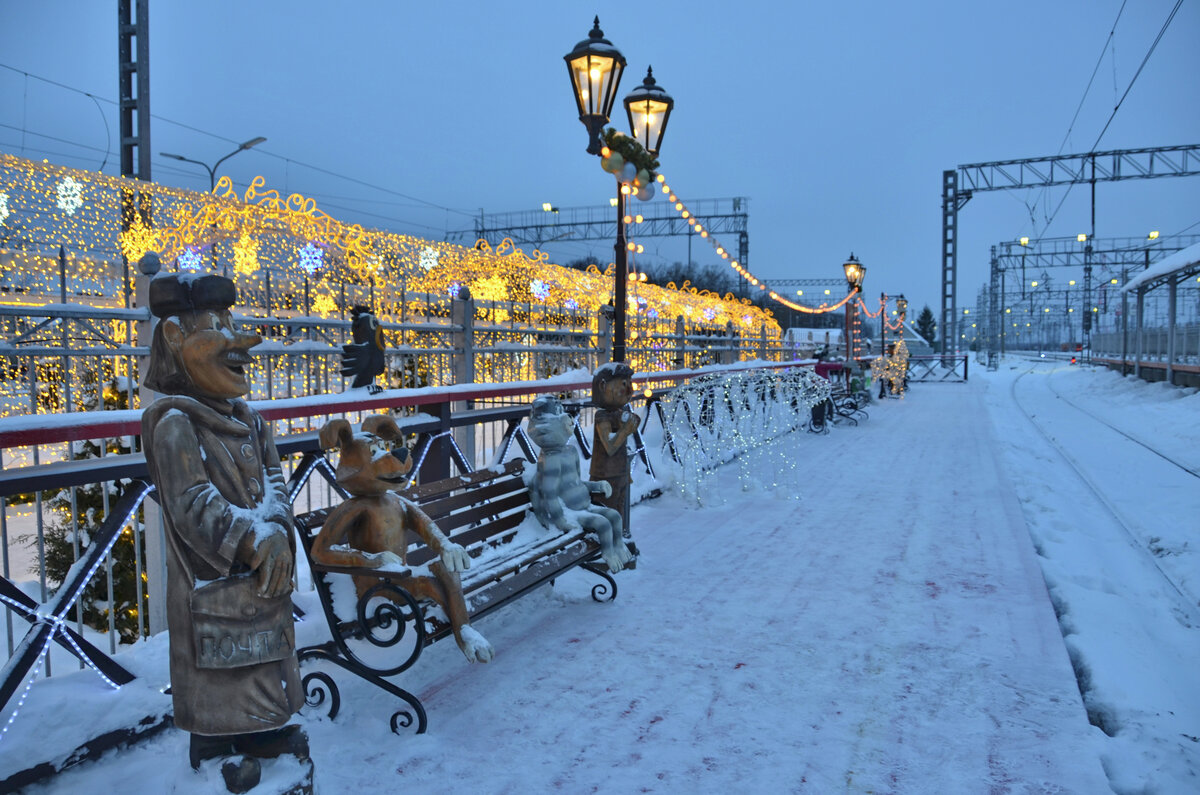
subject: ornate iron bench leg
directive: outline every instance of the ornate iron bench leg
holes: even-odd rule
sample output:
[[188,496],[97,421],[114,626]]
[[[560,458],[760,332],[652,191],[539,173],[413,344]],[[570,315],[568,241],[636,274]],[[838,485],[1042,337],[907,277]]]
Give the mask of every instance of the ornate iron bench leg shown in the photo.
[[591,590],[591,596],[596,602],[612,601],[616,598],[618,591],[617,583],[608,570],[607,566],[598,555],[579,565],[585,569],[608,582],[596,583]]
[[[398,710],[391,716],[390,725],[392,732],[399,734],[401,729],[416,725],[416,734],[426,733],[427,727],[427,716],[422,704],[417,697],[325,647],[309,647],[298,652],[299,661],[303,663],[309,660],[318,659],[330,662],[404,701],[412,708],[411,712],[404,709]],[[340,708],[340,695],[338,687],[330,675],[322,671],[312,671],[302,677],[306,704],[310,707],[321,707],[328,696],[330,702],[327,714],[331,720],[335,718]]]

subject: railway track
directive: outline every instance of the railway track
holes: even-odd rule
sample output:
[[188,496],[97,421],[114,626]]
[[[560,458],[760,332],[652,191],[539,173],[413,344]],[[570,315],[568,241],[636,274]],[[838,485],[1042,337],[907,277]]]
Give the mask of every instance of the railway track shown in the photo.
[[[1200,599],[1181,584],[1163,565],[1159,557],[1151,547],[1155,528],[1144,526],[1113,502],[1115,491],[1098,483],[1096,473],[1061,443],[1055,431],[1060,429],[1048,427],[1046,422],[1022,402],[1018,394],[1018,385],[1025,377],[1034,373],[1036,369],[1032,368],[1012,381],[1011,394],[1014,404],[1029,423],[1071,469],[1123,532],[1128,542],[1158,573],[1169,587],[1179,598],[1180,606],[1194,627],[1200,624]],[[1147,467],[1157,460],[1170,466],[1169,471],[1177,481],[1185,479],[1192,493],[1200,493],[1200,472],[1166,454],[1152,445],[1090,412],[1054,388],[1047,377],[1046,387],[1056,398],[1095,425],[1094,437],[1106,441],[1102,434],[1116,434],[1111,440],[1121,439],[1135,446],[1123,449],[1130,459],[1127,470],[1132,471],[1138,468],[1133,451],[1139,451]],[[1165,464],[1157,463],[1160,470]]]

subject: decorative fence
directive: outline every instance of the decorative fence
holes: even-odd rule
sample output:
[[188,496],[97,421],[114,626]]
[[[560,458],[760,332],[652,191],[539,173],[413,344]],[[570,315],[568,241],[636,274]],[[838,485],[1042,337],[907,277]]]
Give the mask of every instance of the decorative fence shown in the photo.
[[[0,704],[11,698],[36,664],[52,672],[46,652],[54,641],[95,667],[108,679],[119,683],[121,671],[107,664],[105,654],[83,640],[95,628],[106,632],[109,654],[118,644],[164,628],[165,552],[158,508],[148,496],[144,456],[129,449],[140,428],[140,410],[47,415],[37,422],[0,424],[0,447],[40,450],[53,445],[90,446],[96,457],[0,470],[0,551],[4,552],[0,599],[6,606],[5,631],[9,662],[0,678]],[[436,389],[396,390],[369,397],[363,393],[261,401],[255,406],[278,429],[277,442],[287,474],[295,477],[293,496],[297,512],[328,506],[336,498],[330,484],[295,469],[305,454],[321,453],[315,429],[334,415],[358,421],[364,412],[391,410],[409,438],[419,478],[426,482],[450,475],[452,462],[460,472],[491,465],[519,448],[530,459],[536,455],[520,428],[531,395],[553,391],[574,404],[582,450],[587,454],[592,411],[584,405],[590,395],[590,373],[579,371],[547,380],[503,385],[467,384]],[[804,368],[791,367],[786,374],[737,379],[739,445],[753,445],[768,423],[790,423],[802,396],[796,389],[816,377]],[[705,376],[713,386],[709,370],[668,372],[638,377],[638,390],[646,390],[643,429],[652,443],[689,438],[686,432],[646,427],[664,414],[648,409],[680,384]],[[110,450],[117,439],[129,440],[118,454]],[[641,466],[650,469],[641,436]],[[698,431],[709,432],[702,414]],[[38,580],[28,581],[31,566]]]

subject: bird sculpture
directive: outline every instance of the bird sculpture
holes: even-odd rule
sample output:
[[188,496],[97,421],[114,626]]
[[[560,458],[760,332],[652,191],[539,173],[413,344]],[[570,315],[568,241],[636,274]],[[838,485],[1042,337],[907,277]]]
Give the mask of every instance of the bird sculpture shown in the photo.
[[351,327],[353,343],[343,345],[341,376],[346,377],[354,376],[351,387],[356,388],[366,386],[372,395],[382,391],[382,387],[374,383],[375,378],[385,371],[385,348],[382,329],[377,319],[367,307],[357,304],[352,310],[352,322]]

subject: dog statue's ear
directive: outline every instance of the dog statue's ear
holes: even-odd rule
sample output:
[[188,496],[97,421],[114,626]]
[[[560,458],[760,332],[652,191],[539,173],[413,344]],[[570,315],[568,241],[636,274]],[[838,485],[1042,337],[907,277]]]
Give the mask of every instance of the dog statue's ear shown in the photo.
[[388,442],[394,441],[402,436],[400,429],[392,416],[385,414],[376,414],[363,418],[362,425],[363,431],[371,433]]
[[326,450],[343,447],[353,439],[353,432],[351,424],[345,419],[340,418],[331,420],[322,427],[319,433],[319,442],[322,448]]

